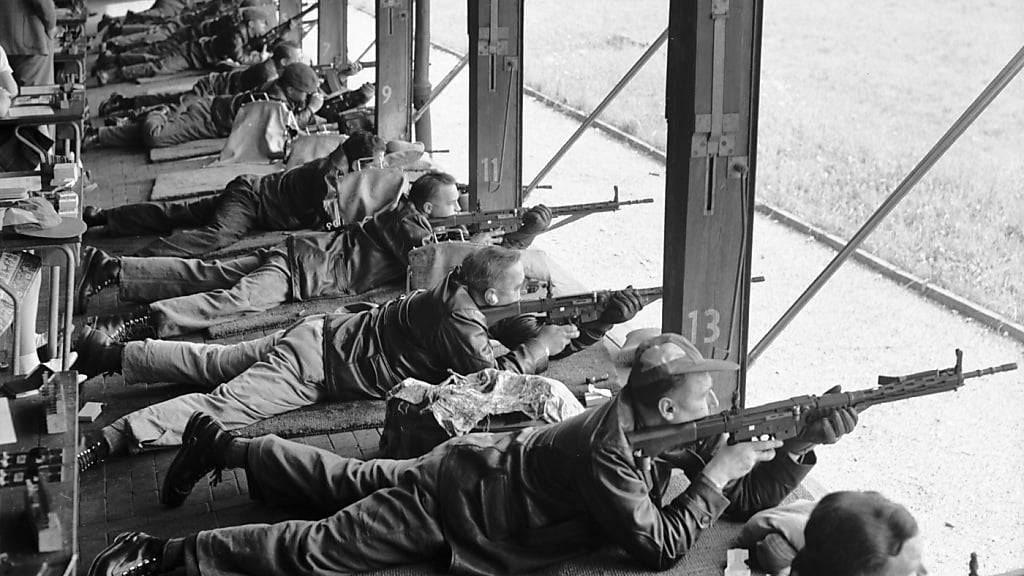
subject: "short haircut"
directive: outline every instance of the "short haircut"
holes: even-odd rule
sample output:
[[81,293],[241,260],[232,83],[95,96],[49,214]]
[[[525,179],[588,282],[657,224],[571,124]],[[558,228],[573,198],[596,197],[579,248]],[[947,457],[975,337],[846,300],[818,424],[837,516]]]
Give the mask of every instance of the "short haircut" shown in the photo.
[[[666,397],[675,388],[684,384],[689,374],[699,374],[700,372],[694,373],[684,373],[667,375],[667,377],[645,383],[641,386],[631,383],[632,377],[627,382],[632,397],[638,404],[652,409],[656,408],[658,402],[662,397]],[[629,375],[632,376],[633,372],[632,370]]]
[[889,558],[899,555],[905,542],[918,534],[918,526],[912,515],[901,505],[893,502],[876,492],[843,491],[826,495],[815,507],[809,517],[804,532],[806,544],[793,561],[793,570],[803,576],[871,576],[880,573]]
[[436,171],[426,173],[415,180],[412,184],[409,193],[409,199],[415,205],[417,209],[421,209],[426,202],[430,201],[434,194],[442,187],[456,184],[455,177],[447,173]]
[[459,276],[463,284],[472,292],[482,294],[488,289],[494,287],[508,269],[520,261],[521,256],[519,251],[499,246],[489,245],[483,247],[466,257],[462,262]]
[[355,131],[340,145],[346,156],[347,160],[350,164],[362,158],[375,157],[385,151],[385,142],[377,136],[367,131]]
[[285,59],[294,60],[298,58],[301,54],[301,50],[295,43],[288,41],[283,41],[276,44],[272,52],[271,59],[276,62],[280,62]]

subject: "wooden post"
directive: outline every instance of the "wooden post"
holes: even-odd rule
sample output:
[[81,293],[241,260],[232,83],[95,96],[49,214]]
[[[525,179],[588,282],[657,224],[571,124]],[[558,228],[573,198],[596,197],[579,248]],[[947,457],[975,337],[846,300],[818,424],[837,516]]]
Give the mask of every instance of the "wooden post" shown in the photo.
[[[347,61],[347,18],[348,0],[320,0],[318,12],[318,46],[317,63],[323,65],[335,64],[339,66],[345,65]],[[341,76],[343,82],[347,77]]]
[[412,113],[413,13],[412,0],[377,0],[376,17],[377,36],[376,49],[376,123],[378,136],[386,140],[395,139],[412,140]]
[[754,202],[757,107],[762,0],[699,0],[670,3],[666,114],[668,126],[665,229],[663,330],[680,333],[693,341],[705,356],[740,363],[740,373],[715,374],[716,390],[722,402],[742,407],[744,400],[749,301],[750,255]]
[[522,104],[523,84],[522,65],[524,0],[468,0],[468,11],[470,87],[469,186],[470,206],[472,210],[497,210],[517,207],[522,204]]

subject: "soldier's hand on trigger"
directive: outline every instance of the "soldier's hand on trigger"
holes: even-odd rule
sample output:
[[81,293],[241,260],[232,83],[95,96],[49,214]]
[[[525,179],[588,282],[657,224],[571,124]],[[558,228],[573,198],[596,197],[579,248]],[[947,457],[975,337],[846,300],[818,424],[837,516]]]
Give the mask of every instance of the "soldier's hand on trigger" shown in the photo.
[[748,474],[758,462],[769,461],[775,458],[775,450],[783,445],[782,441],[775,440],[746,442],[730,445],[724,443],[703,471],[704,476],[721,490],[730,482]]
[[574,324],[560,325],[546,325],[541,328],[539,333],[536,338],[545,347],[548,356],[557,354],[563,350],[571,341],[579,336],[579,330]]
[[603,323],[608,324],[618,324],[632,319],[643,306],[641,299],[631,286],[623,290],[614,292],[609,298],[608,304],[602,313],[599,320]]
[[307,106],[311,112],[315,113],[321,109],[324,103],[324,96],[319,90],[309,95]]
[[543,204],[539,204],[530,208],[523,216],[520,231],[525,233],[534,234],[541,233],[549,227],[553,216],[551,210]]
[[501,230],[493,230],[489,231],[479,232],[469,237],[469,241],[476,244],[493,245],[500,245],[503,240],[504,232]]

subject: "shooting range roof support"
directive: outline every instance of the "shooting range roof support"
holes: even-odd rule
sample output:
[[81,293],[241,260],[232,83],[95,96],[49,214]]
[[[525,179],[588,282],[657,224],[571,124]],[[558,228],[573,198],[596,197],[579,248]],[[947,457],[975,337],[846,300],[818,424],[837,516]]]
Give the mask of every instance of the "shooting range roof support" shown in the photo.
[[[333,64],[341,66],[347,63],[347,20],[348,0],[321,0],[318,12],[318,48],[317,63],[323,65]],[[344,83],[346,77],[339,75]]]
[[416,110],[422,110],[415,115],[415,138],[424,144],[427,150],[432,149],[431,120],[429,112],[423,105],[431,98],[431,86],[429,75],[431,44],[430,21],[430,0],[415,0],[415,54],[413,84],[413,103]]
[[748,360],[752,363],[777,337],[855,251],[964,132],[1024,67],[1024,47],[1022,47],[933,146],[834,258],[749,353]]
[[386,140],[412,140],[413,64],[413,0],[377,0],[376,5],[376,123],[378,136]]
[[522,176],[523,20],[524,0],[468,0],[470,110],[469,115],[469,195],[471,210],[499,210],[522,206]]
[[741,366],[740,372],[716,375],[715,388],[723,402],[730,398],[732,406],[743,406],[749,301],[750,257],[753,215],[761,27],[763,0],[744,2],[724,0],[697,0],[670,3],[666,106],[668,130],[666,171],[663,329],[687,336],[705,357],[735,362]]

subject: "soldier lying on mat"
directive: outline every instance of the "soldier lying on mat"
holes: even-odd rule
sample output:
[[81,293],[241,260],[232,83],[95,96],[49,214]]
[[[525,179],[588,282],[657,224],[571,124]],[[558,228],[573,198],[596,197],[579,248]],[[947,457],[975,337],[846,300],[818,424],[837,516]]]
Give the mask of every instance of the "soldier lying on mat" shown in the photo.
[[[433,233],[428,217],[446,217],[458,211],[459,192],[453,176],[439,172],[424,174],[413,183],[407,196],[400,196],[393,205],[339,231],[289,236],[285,245],[234,258],[208,262],[197,259],[142,257],[112,257],[95,248],[86,248],[83,254],[83,271],[79,292],[85,298],[112,284],[120,285],[120,300],[152,304],[128,316],[115,316],[100,320],[92,326],[116,341],[171,337],[201,330],[244,314],[269,310],[286,302],[363,293],[405,277],[409,252]],[[528,211],[519,230],[506,237],[482,232],[470,241],[492,244],[500,242],[508,247],[525,248],[550,224],[550,211],[542,205]],[[534,264],[543,256],[532,252],[525,256]],[[534,267],[548,268],[541,263]]]
[[243,68],[221,72],[212,72],[206,76],[199,78],[189,90],[184,91],[149,94],[127,97],[115,92],[98,107],[99,116],[107,116],[117,113],[124,113],[142,108],[160,105],[176,106],[196,98],[211,96],[235,95],[258,88],[276,80],[287,65],[293,62],[302,62],[302,51],[292,42],[283,42],[275,46],[268,60]]
[[162,105],[153,107],[138,115],[134,121],[115,126],[104,126],[87,132],[83,142],[84,148],[107,147],[135,147],[144,146],[149,149],[167,147],[203,139],[224,138],[231,134],[235,117],[243,105],[251,102],[267,100],[281,102],[292,112],[298,125],[304,126],[314,121],[315,114],[323,106],[323,96],[319,90],[319,79],[311,67],[301,62],[293,62],[285,66],[278,78],[255,89],[233,95],[207,96],[188,99],[175,106]]
[[137,50],[118,53],[106,52],[97,61],[94,73],[101,85],[117,80],[136,80],[141,78],[172,74],[191,69],[201,70],[214,69],[218,66],[227,63],[234,66],[255,64],[265,59],[262,48],[252,44],[269,29],[269,16],[265,8],[258,7],[239,8],[238,17],[222,17],[212,21],[206,36],[185,40],[173,37],[155,44],[139,46]]
[[[83,211],[83,218],[90,228],[103,226],[105,235],[126,236],[145,234],[170,234],[137,251],[138,256],[199,256],[236,242],[253,229],[282,230],[322,229],[330,217],[324,209],[324,199],[336,186],[339,179],[357,166],[358,160],[381,155],[384,149],[383,141],[371,133],[361,132],[352,135],[325,158],[316,159],[286,171],[261,176],[241,175],[229,182],[221,194],[185,203],[136,203],[103,210],[88,205]],[[84,306],[96,285],[88,285],[79,292],[79,306]],[[90,270],[91,263],[85,261],[83,270]]]
[[[213,415],[197,412],[190,418],[178,453],[165,474],[160,497],[166,506],[182,505],[197,481],[208,473],[231,468],[244,468],[252,497],[271,503],[305,507],[319,519],[220,528],[166,541],[138,532],[121,534],[92,563],[88,576],[119,574],[143,563],[162,575],[177,570],[190,575],[284,574],[299,575],[356,573],[398,565],[440,560],[456,575],[524,574],[590,552],[603,545],[618,545],[647,569],[664,570],[677,563],[720,516],[743,518],[779,502],[800,483],[815,463],[814,444],[834,442],[853,427],[833,430],[825,424],[834,416],[827,412],[800,436],[787,441],[746,442],[728,446],[723,437],[689,446],[665,459],[635,458],[625,433],[646,427],[691,421],[718,410],[710,372],[739,369],[737,365],[703,358],[697,349],[680,335],[662,334],[639,347],[627,385],[614,400],[561,423],[500,434],[471,434],[447,441],[416,460],[355,460],[270,435],[252,439],[231,437]],[[664,502],[674,467],[691,479],[683,494]]]
[[[91,436],[79,457],[83,469],[110,455],[125,455],[145,448],[178,445],[189,416],[198,409],[212,414],[231,428],[239,428],[316,402],[383,398],[387,391],[410,376],[432,383],[443,380],[451,370],[464,375],[492,367],[530,375],[546,369],[549,357],[564,351],[569,354],[600,340],[612,325],[632,318],[642,305],[630,289],[615,293],[599,319],[579,325],[538,327],[532,318],[514,317],[496,323],[490,330],[482,309],[518,302],[526,279],[519,251],[497,246],[486,246],[465,259],[461,265],[430,290],[422,290],[364,311],[310,316],[288,328],[256,340],[226,345],[157,340],[116,343],[88,327],[76,330],[73,345],[79,355],[74,368],[87,375],[114,372],[122,373],[128,385],[145,382],[173,382],[206,387],[210,392],[188,394],[132,412]],[[492,335],[512,351],[497,357],[489,340]]]

